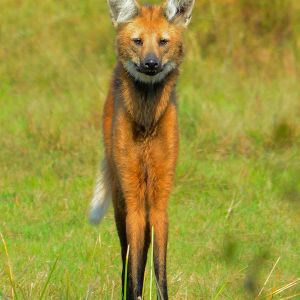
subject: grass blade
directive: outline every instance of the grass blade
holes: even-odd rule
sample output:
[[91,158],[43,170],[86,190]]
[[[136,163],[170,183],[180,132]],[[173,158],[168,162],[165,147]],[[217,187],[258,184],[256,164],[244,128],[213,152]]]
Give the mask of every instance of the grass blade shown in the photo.
[[144,272],[143,280],[142,295],[142,300],[144,299],[145,291],[145,287],[146,273],[146,269]]
[[226,286],[227,284],[227,282],[226,282],[224,283],[223,283],[221,287],[217,293],[214,297],[213,300],[219,299],[217,298],[219,297]]
[[111,299],[112,300],[114,299],[114,290],[115,284],[113,280],[112,282],[112,286]]
[[164,300],[164,298],[163,297],[160,289],[159,286],[155,273],[154,274],[155,281],[156,285],[156,288],[158,292],[158,300]]
[[298,294],[296,294],[283,298],[279,299],[281,300],[285,300],[292,299],[296,297],[300,296],[299,292]]
[[129,257],[130,245],[128,245],[126,257],[125,268],[125,273],[124,277],[125,275],[124,286],[124,300],[126,300],[127,296],[127,285],[128,269],[128,263]]
[[50,271],[45,284],[41,293],[41,295],[39,299],[42,300],[47,288],[53,273],[57,264],[59,257],[57,257]]
[[12,289],[12,297],[13,299],[17,299],[17,295],[15,287],[15,285],[13,277],[12,267],[10,261],[10,259],[7,246],[4,238],[2,234],[3,233],[0,233],[1,237],[5,252],[7,260],[7,263],[9,271],[9,279]]
[[150,267],[150,294],[149,299],[152,300],[152,289],[153,273],[153,254],[154,250],[153,252],[154,246],[154,229],[152,225],[151,232],[151,250]]

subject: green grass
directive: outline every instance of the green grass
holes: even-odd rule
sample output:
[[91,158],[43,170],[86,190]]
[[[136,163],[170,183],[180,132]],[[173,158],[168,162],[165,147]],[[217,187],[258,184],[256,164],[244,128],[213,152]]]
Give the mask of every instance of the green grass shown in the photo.
[[[44,1],[38,4],[34,1],[4,1],[0,8],[0,229],[7,247],[7,257],[4,244],[0,242],[0,300],[12,296],[12,285],[18,299],[54,299],[119,299],[121,291],[121,266],[120,249],[111,208],[100,227],[96,228],[88,224],[86,215],[93,188],[97,165],[103,155],[100,127],[102,108],[115,58],[113,47],[114,34],[109,20],[107,6],[99,0],[79,1]],[[268,64],[258,62],[248,66],[240,65],[235,53],[216,59],[201,54],[198,38],[201,28],[197,20],[201,20],[200,5],[196,7],[195,19],[186,35],[187,48],[178,88],[181,137],[177,174],[169,206],[170,230],[168,252],[168,274],[170,299],[252,299],[257,295],[277,259],[281,257],[262,294],[266,295],[300,277],[300,162],[300,98],[299,75],[296,58],[290,57],[290,43],[270,52],[282,53],[283,61],[275,60]],[[299,286],[295,285],[272,299],[280,299],[300,292]],[[147,264],[145,299],[149,298],[150,268]]]

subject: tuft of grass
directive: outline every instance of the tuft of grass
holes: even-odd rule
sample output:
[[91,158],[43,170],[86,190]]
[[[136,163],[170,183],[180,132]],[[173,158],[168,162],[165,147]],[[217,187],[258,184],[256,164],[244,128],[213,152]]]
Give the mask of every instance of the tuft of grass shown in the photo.
[[255,299],[255,300],[259,298],[268,282],[270,278],[278,263],[280,259],[280,258],[279,256],[272,268],[262,287],[257,296]]
[[[289,289],[294,287],[300,283],[300,278],[298,278],[293,281],[287,284],[286,284],[280,288],[279,288],[267,295],[267,297],[271,297],[272,298],[277,295],[282,294],[280,293],[284,292]],[[293,294],[292,297],[294,297]]]

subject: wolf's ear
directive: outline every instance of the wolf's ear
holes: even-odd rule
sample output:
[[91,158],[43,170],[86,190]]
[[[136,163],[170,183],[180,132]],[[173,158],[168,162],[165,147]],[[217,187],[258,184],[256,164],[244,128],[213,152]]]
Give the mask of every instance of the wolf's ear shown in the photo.
[[185,27],[188,25],[191,19],[191,15],[195,1],[196,0],[167,0],[165,4],[165,16],[166,16],[168,20],[181,25]]
[[138,14],[139,10],[139,6],[136,0],[107,0],[110,10],[111,18],[114,26],[116,27],[121,23],[125,23],[127,22]]

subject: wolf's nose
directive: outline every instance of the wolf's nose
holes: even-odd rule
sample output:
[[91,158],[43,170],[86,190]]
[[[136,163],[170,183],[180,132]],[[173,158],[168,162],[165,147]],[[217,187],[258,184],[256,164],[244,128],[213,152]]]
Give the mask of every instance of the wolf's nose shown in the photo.
[[147,60],[145,63],[146,68],[150,70],[154,70],[158,69],[159,65],[160,64],[156,61],[152,59],[151,60]]
[[155,71],[159,69],[160,65],[159,59],[153,54],[148,55],[145,59],[144,62],[145,69],[147,69],[149,71]]

